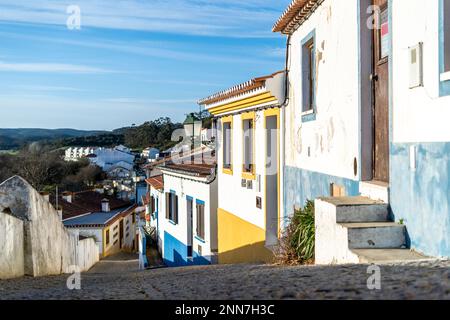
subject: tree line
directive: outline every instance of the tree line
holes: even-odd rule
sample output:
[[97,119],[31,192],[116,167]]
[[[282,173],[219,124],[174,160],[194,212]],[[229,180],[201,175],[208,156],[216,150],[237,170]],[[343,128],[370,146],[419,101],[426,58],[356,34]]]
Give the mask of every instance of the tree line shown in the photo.
[[54,191],[57,185],[61,190],[74,191],[80,191],[91,188],[96,182],[105,178],[103,171],[99,167],[90,164],[89,159],[84,159],[74,162],[67,162],[63,160],[62,150],[53,150],[38,143],[34,143],[14,154],[0,154],[0,183],[5,180],[15,175],[19,175],[30,183],[36,190],[43,191]]

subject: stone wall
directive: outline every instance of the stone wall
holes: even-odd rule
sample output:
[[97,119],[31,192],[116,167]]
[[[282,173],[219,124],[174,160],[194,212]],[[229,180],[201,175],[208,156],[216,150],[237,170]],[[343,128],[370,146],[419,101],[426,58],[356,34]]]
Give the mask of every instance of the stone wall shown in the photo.
[[[78,240],[78,236],[68,232],[61,222],[58,214],[51,204],[47,201],[23,179],[17,176],[11,178],[0,184],[0,211],[8,212],[10,216],[22,221],[23,225],[22,232],[23,252],[17,252],[13,254],[0,256],[1,266],[10,264],[21,255],[24,261],[24,274],[34,276],[54,275],[69,272],[71,266],[76,266],[81,260],[84,265],[80,269],[91,267],[98,259],[98,248],[96,249],[95,241],[91,239],[85,239],[93,244],[81,244]],[[20,231],[6,229],[6,224],[0,224],[0,233],[9,238],[20,237]],[[92,258],[97,254],[97,259]]]
[[5,212],[0,211],[0,279],[19,277],[24,275],[24,261],[23,224],[22,220],[16,218]]

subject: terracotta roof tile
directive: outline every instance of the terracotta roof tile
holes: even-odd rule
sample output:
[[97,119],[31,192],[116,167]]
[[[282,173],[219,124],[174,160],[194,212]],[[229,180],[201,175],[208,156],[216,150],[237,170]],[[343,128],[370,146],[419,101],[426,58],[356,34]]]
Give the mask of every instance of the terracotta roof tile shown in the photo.
[[147,183],[153,187],[158,190],[162,190],[164,186],[163,175],[159,175],[157,176],[151,177],[145,180]]
[[[71,203],[64,200],[61,194],[58,198],[58,206],[62,208],[63,212],[63,220],[94,212],[101,212],[102,208],[101,205],[101,201],[105,198],[109,200],[110,206],[110,210],[114,210],[129,207],[132,203],[118,199],[112,196],[101,194],[95,191],[88,191],[73,193],[73,198]],[[56,199],[55,195],[51,195],[50,202],[56,207]]]
[[280,32],[284,34],[291,34],[296,26],[300,24],[314,11],[317,6],[321,4],[325,0],[293,0],[282,15],[278,20],[273,27],[273,32]]
[[267,79],[272,78],[277,75],[285,71],[279,71],[277,72],[266,76],[255,78],[243,83],[237,85],[228,89],[219,92],[198,101],[198,104],[202,105],[215,103],[243,93],[245,93],[259,88],[263,88]]

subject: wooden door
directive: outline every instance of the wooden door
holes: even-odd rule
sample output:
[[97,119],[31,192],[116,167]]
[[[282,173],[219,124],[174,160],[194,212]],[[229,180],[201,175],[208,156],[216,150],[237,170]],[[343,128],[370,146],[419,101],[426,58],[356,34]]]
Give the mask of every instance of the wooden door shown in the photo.
[[388,0],[373,0],[373,4],[380,9],[377,13],[375,19],[375,26],[373,34],[373,39],[374,43],[373,47],[374,53],[373,52],[374,62],[372,78],[374,94],[373,117],[374,136],[373,165],[373,174],[374,180],[385,182],[389,182],[389,56],[390,52],[389,35],[390,34],[388,18]]
[[124,227],[123,220],[120,220],[119,225],[119,248],[122,249],[123,241]]
[[187,257],[192,257],[193,255],[193,199],[189,198],[187,200],[187,208],[188,228],[188,234],[187,253]]

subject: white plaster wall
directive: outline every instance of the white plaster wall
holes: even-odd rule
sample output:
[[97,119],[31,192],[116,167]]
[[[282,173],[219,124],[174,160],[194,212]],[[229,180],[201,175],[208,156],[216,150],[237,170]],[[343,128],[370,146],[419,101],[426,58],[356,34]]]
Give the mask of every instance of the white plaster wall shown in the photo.
[[[359,58],[358,39],[359,35],[358,24],[358,9],[357,0],[334,1],[326,0],[292,36],[290,51],[290,89],[289,104],[286,109],[286,165],[349,179],[359,179],[354,174],[354,157],[360,164],[359,145],[359,69],[358,64]],[[302,123],[302,47],[301,42],[308,34],[315,29],[316,53],[316,105],[317,111],[316,120]]]
[[88,238],[78,242],[78,265],[81,272],[87,271],[94,265],[99,261],[99,250],[97,245],[94,239]]
[[99,254],[99,255],[103,254],[103,236],[102,229],[100,228],[79,228],[79,233],[81,236],[88,237],[93,237],[96,244],[98,248]]
[[[440,80],[439,59],[439,1],[419,0],[410,0],[406,1],[393,1],[392,15],[393,59],[392,65],[393,89],[393,142],[433,142],[450,141],[450,133],[448,121],[450,117],[450,96],[439,97],[439,84]],[[409,89],[409,52],[408,48],[416,45],[423,41],[424,87]]]
[[62,223],[58,214],[51,204],[35,190],[22,178],[15,176],[0,184],[0,212],[8,209],[15,218],[22,220],[24,226],[23,231],[24,273],[27,275],[36,276],[53,275],[70,272],[69,267],[73,266],[77,264],[78,247],[78,237],[66,229]]
[[5,279],[23,276],[24,274],[24,259],[23,224],[22,220],[16,218],[10,215],[0,211],[0,279]]
[[[202,246],[202,256],[212,256],[217,248],[217,227],[211,228],[211,224],[214,220],[217,213],[217,206],[214,207],[214,200],[211,199],[211,185],[197,181],[184,179],[179,176],[175,176],[164,172],[164,192],[175,191],[178,198],[178,224],[175,225],[165,218],[165,196],[163,201],[164,205],[164,211],[161,211],[159,215],[160,236],[163,237],[165,231],[169,233],[174,237],[186,245],[188,237],[187,202],[188,195],[193,198],[193,228],[194,235],[193,250],[198,253],[198,246]],[[202,200],[205,204],[205,239],[204,243],[195,238],[196,222],[196,200]]]

